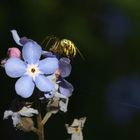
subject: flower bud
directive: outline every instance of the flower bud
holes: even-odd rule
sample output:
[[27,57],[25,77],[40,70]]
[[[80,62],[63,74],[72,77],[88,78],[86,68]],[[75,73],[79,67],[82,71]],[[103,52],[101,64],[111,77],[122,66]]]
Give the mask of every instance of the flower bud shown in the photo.
[[9,48],[7,54],[8,52],[8,56],[11,57],[15,57],[20,58],[21,57],[21,53],[19,49],[17,48],[12,47],[14,48]]

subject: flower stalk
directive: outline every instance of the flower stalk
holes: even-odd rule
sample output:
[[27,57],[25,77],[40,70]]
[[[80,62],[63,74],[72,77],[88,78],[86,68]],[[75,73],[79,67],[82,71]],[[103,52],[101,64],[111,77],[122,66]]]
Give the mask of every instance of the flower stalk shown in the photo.
[[44,125],[41,123],[42,121],[41,113],[40,112],[37,116],[37,124],[39,133],[38,134],[38,140],[45,140],[44,133]]
[[46,125],[45,124],[51,116],[52,114],[52,112],[47,112],[42,121],[41,122],[42,125]]

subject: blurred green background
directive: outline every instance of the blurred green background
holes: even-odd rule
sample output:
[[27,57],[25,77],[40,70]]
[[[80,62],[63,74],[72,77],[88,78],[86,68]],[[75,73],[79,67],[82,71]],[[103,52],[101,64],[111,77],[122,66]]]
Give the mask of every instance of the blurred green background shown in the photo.
[[[74,118],[78,118],[83,116],[87,116],[87,121],[83,130],[84,136],[84,140],[100,140],[104,139],[115,140],[121,139],[125,140],[132,139],[139,139],[140,119],[131,118],[126,124],[118,123],[115,120],[109,119],[108,106],[110,106],[107,101],[110,95],[108,97],[108,87],[111,85],[112,81],[119,77],[140,76],[140,43],[139,39],[140,35],[140,1],[136,0],[89,0],[84,1],[74,0],[69,1],[67,0],[18,0],[20,1],[12,0],[5,0],[0,2],[0,53],[1,59],[3,59],[9,47],[17,46],[13,40],[10,31],[12,29],[16,29],[20,36],[26,36],[40,43],[41,43],[46,36],[51,35],[72,40],[83,54],[86,60],[83,60],[78,54],[72,63],[73,67],[72,73],[68,80],[74,85],[75,90],[70,100],[68,112],[65,114],[61,113],[53,116],[46,127],[46,140],[53,140],[57,139],[66,140],[69,136],[66,132],[64,125],[64,123],[70,123]],[[14,88],[15,80],[12,79],[6,76],[4,71],[1,68],[1,93],[0,97],[1,101],[1,116],[3,115],[3,111],[8,108],[11,101],[15,97]],[[15,139],[31,139],[37,139],[33,134],[25,134],[15,130],[12,126],[11,122],[3,121],[1,117],[1,132],[4,140],[11,138]],[[140,107],[138,103],[136,107]],[[136,99],[139,96],[135,96]],[[137,115],[139,110],[138,108]]]

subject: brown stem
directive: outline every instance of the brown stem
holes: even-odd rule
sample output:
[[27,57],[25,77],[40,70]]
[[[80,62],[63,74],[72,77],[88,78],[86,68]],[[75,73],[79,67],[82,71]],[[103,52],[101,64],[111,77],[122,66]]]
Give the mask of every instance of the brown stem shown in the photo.
[[46,125],[45,124],[51,116],[52,114],[52,112],[47,112],[42,121],[41,120],[42,125]]
[[36,101],[36,103],[35,104],[38,111],[39,112],[36,119],[37,119],[37,123],[38,133],[38,140],[45,140],[44,137],[44,125],[42,125],[41,121],[42,123],[41,109],[41,105],[39,99],[38,101],[39,93],[38,91],[36,95],[37,95],[36,98],[37,96]]
[[40,122],[42,122],[41,114],[40,112],[37,116],[37,122],[39,133],[38,134],[39,140],[45,140],[44,137],[44,125]]

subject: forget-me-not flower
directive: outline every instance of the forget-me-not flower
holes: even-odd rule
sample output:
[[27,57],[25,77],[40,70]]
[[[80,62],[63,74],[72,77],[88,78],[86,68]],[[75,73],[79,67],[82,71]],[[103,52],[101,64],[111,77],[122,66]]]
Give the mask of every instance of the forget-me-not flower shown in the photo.
[[15,85],[15,89],[18,95],[23,96],[21,97],[27,98],[31,96],[34,90],[35,86],[41,91],[44,92],[50,92],[54,90],[54,86],[46,76],[47,75],[53,74],[58,68],[58,59],[54,57],[48,57],[44,59],[40,60],[41,55],[42,53],[42,49],[35,41],[28,39],[23,42],[25,43],[20,42],[20,38],[15,30],[13,30],[12,33],[14,39],[18,45],[23,46],[22,51],[22,55],[23,61],[22,59],[13,57],[9,58],[4,66],[5,70],[7,75],[13,78],[19,78],[16,83]]
[[58,80],[59,85],[59,89],[60,93],[67,97],[70,97],[71,96],[74,89],[72,84],[70,83],[66,80],[64,79],[70,75],[72,67],[70,63],[70,59],[69,59],[65,57],[64,57],[59,60],[59,64],[60,76],[59,75],[57,82]]
[[[55,71],[54,75],[49,76],[48,78],[52,81],[55,86],[55,90],[57,91],[51,93],[60,93],[64,99],[65,96],[66,98],[71,96],[74,89],[72,84],[70,83],[66,80],[64,78],[68,77],[70,75],[72,67],[71,68],[70,60],[68,58],[64,57],[62,57],[61,59],[60,57],[59,64],[59,68]],[[46,98],[51,98],[54,96],[48,92],[46,92],[45,95]],[[59,96],[61,97],[60,94]],[[56,96],[58,96],[57,94]]]

